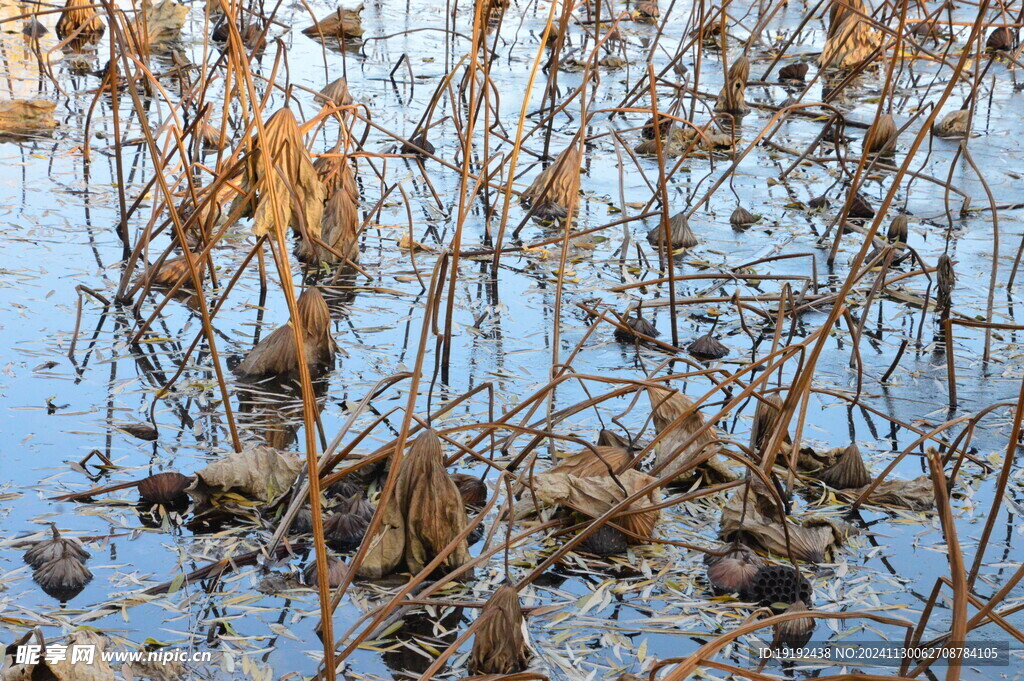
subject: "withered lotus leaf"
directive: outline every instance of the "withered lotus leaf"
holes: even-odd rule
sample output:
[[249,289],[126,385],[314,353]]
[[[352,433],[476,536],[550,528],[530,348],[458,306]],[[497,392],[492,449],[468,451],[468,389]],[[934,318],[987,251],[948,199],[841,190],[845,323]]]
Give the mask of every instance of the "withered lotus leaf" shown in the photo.
[[0,102],[0,135],[27,135],[50,131],[58,125],[53,115],[56,106],[56,102],[40,99],[15,99]]
[[[415,439],[399,465],[394,493],[385,506],[379,510],[383,515],[380,529],[372,538],[366,537],[371,544],[358,573],[373,579],[393,573],[403,565],[411,573],[418,573],[429,563],[467,526],[468,520],[459,489],[444,468],[441,442],[436,432],[428,428]],[[469,561],[468,540],[463,539],[448,554],[438,571],[448,573]]]
[[689,462],[710,452],[715,452],[706,465],[725,475],[731,475],[717,455],[719,447],[716,441],[719,437],[717,428],[712,424],[690,443],[686,444],[693,434],[705,425],[705,418],[690,398],[678,392],[658,386],[650,386],[647,390],[653,412],[654,425],[661,438],[656,446],[656,465],[666,464],[661,473],[668,479],[675,477]]
[[94,4],[91,0],[68,0],[59,20],[56,25],[56,32],[59,39],[64,40],[73,36],[72,43],[88,43],[98,41],[105,31],[105,25],[97,14]]
[[189,12],[187,5],[177,3],[172,0],[161,0],[155,4],[150,0],[143,0],[141,16],[136,19],[134,29],[137,36],[151,47],[163,47],[179,37]]
[[[297,233],[301,233],[302,225],[311,237],[320,237],[325,197],[325,190],[314,168],[310,154],[305,145],[297,120],[289,108],[284,107],[273,114],[264,125],[265,136],[255,135],[243,167],[242,193],[238,196],[231,212],[240,205],[246,205],[243,215],[253,214],[254,220],[253,233],[258,236],[283,230],[290,226]],[[255,188],[255,195],[247,200],[246,195]]]
[[63,601],[70,600],[79,594],[93,578],[91,571],[79,560],[71,555],[66,554],[61,557],[45,563],[33,571],[33,579],[42,589],[45,593],[56,599]]
[[579,477],[606,476],[611,471],[616,472],[627,464],[632,458],[627,450],[618,446],[605,446],[597,445],[594,450],[586,449],[560,460],[558,464],[550,469],[547,473],[566,473]]
[[[309,286],[298,298],[297,306],[304,333],[304,347],[305,361],[315,378],[333,361],[337,346],[331,334],[330,310],[318,288]],[[256,345],[234,371],[242,378],[252,378],[271,375],[282,376],[299,372],[298,351],[291,323],[279,327]]]
[[578,142],[573,142],[561,152],[555,160],[536,177],[532,183],[520,196],[520,200],[526,205],[534,208],[533,216],[542,221],[552,221],[558,219],[571,219],[577,203],[580,185],[580,172],[582,156]]
[[[401,462],[396,493],[397,498],[404,502],[404,516],[406,520],[406,543],[404,553],[407,569],[415,574],[436,557],[469,523],[458,488],[444,468],[441,441],[436,432],[428,429],[418,436]],[[446,573],[470,561],[467,540],[463,539],[444,561],[441,570]]]
[[795,559],[816,564],[824,561],[829,551],[842,545],[850,529],[844,524],[829,518],[819,517],[807,519],[800,524],[770,516],[765,514],[771,502],[753,489],[748,492],[746,505],[742,488],[732,495],[722,510],[720,525],[720,536],[725,540],[742,540],[759,546],[766,551],[781,556],[787,556],[787,533]]
[[240,452],[229,453],[223,458],[210,464],[196,473],[196,480],[188,490],[203,498],[233,492],[269,504],[290,489],[303,467],[304,459],[292,453],[281,452],[264,445],[253,445]]
[[[561,505],[593,518],[599,517],[633,494],[654,482],[656,478],[641,472],[630,469],[617,476],[619,483],[607,474],[587,477],[561,472],[548,472],[535,475],[533,479],[533,490],[539,500],[550,505]],[[660,491],[652,489],[609,520],[627,532],[627,542],[634,544],[641,543],[644,537],[650,537],[660,517],[660,509],[654,508],[660,500]]]
[[518,594],[513,586],[506,584],[497,589],[480,611],[480,623],[476,631],[469,664],[470,671],[479,674],[511,674],[522,671],[526,667],[528,654],[522,628],[524,620]]
[[838,489],[861,488],[871,483],[872,477],[865,464],[859,448],[853,443],[846,448],[836,462],[819,473],[818,477],[829,486]]

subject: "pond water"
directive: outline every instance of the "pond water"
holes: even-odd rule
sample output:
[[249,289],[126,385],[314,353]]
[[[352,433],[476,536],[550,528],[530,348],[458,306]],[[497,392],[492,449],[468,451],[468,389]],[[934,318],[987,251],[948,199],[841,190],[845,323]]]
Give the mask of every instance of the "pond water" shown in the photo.
[[[52,498],[172,469],[189,475],[230,450],[231,438],[208,344],[202,342],[168,392],[163,391],[203,324],[195,308],[172,299],[138,343],[133,336],[163,297],[156,293],[134,306],[113,304],[125,257],[117,231],[122,189],[129,204],[143,191],[154,170],[130,96],[120,91],[121,169],[116,161],[113,103],[94,74],[110,56],[109,35],[85,56],[54,53],[56,13],[39,17],[51,32],[39,40],[47,74],[14,20],[3,24],[3,98],[39,97],[57,102],[54,134],[0,142],[0,369],[0,625],[7,645],[36,625],[53,640],[82,625],[97,627],[125,648],[153,640],[215,653],[213,660],[184,670],[192,678],[311,676],[320,658],[317,593],[305,587],[268,595],[257,589],[267,573],[296,575],[311,559],[307,548],[288,560],[239,567],[212,585],[176,581],[172,593],[142,598],[138,593],[218,560],[264,547],[273,530],[269,522],[195,532],[174,518],[142,519],[134,488],[108,492],[84,504]],[[626,223],[633,242],[622,255],[622,224],[571,240],[559,288],[561,247],[559,229],[530,221],[512,238],[527,210],[512,200],[505,245],[530,247],[503,253],[495,270],[489,255],[461,258],[455,293],[450,360],[429,392],[437,357],[434,338],[427,339],[418,413],[487,383],[489,387],[433,422],[439,429],[490,421],[548,384],[555,356],[584,376],[640,381],[670,355],[655,348],[619,344],[609,324],[592,325],[577,303],[623,311],[638,301],[668,343],[675,323],[680,346],[712,330],[731,352],[713,365],[728,375],[771,350],[778,291],[787,280],[796,295],[838,292],[864,237],[848,230],[831,265],[832,222],[846,194],[835,162],[805,163],[782,175],[821,131],[824,118],[791,116],[766,145],[756,146],[689,219],[700,245],[675,258],[677,281],[674,320],[666,282],[615,291],[611,289],[664,276],[645,237],[658,216]],[[326,379],[320,421],[329,441],[377,381],[415,366],[427,294],[420,285],[457,232],[461,204],[469,206],[460,235],[463,250],[490,252],[504,206],[499,191],[469,203],[460,186],[465,111],[445,92],[432,117],[431,142],[452,167],[398,156],[395,135],[410,136],[446,73],[463,79],[473,7],[411,1],[366,3],[361,45],[328,50],[299,31],[335,7],[323,2],[281,4],[266,53],[251,65],[262,93],[280,57],[266,115],[283,105],[288,84],[300,121],[319,111],[312,94],[340,75],[373,118],[356,165],[366,226],[360,239],[362,276],[335,303],[331,332],[344,353]],[[953,502],[961,549],[969,568],[990,511],[1023,377],[1019,328],[993,331],[986,359],[984,329],[955,326],[956,407],[949,407],[947,363],[934,320],[910,299],[923,296],[928,280],[918,274],[873,299],[854,368],[849,324],[829,328],[807,407],[803,437],[818,450],[858,443],[874,474],[932,427],[1003,403],[980,418],[958,477]],[[683,656],[745,620],[750,610],[730,597],[711,600],[700,552],[650,543],[605,563],[573,555],[521,591],[534,655],[530,667],[557,679],[612,678],[623,672],[643,673],[656,659]],[[909,214],[909,244],[931,268],[946,249],[955,263],[954,317],[1019,325],[1021,280],[1007,285],[1024,232],[1018,76],[1008,61],[982,62],[969,149],[976,171],[952,141],[926,137],[892,205]],[[663,26],[624,21],[612,51],[626,60],[624,68],[599,67],[591,87],[577,231],[641,215],[659,178],[657,158],[628,155],[646,114],[608,115],[634,87],[645,88],[648,56],[659,72],[687,41],[694,2],[662,6]],[[863,530],[825,563],[807,567],[822,612],[865,611],[917,621],[937,578],[951,574],[938,515],[869,505],[858,516]],[[547,73],[529,80],[551,6],[513,2],[494,34],[493,105],[502,128],[486,137],[477,125],[473,163],[507,153],[527,94],[530,113],[543,109]],[[472,620],[475,608],[438,607],[406,618],[406,628],[363,645],[344,662],[348,679],[416,677]],[[289,315],[268,250],[265,289],[255,262],[248,265],[212,322],[220,361],[228,368]],[[738,149],[746,149],[791,95],[816,103],[826,94],[818,80],[806,88],[758,79],[813,6],[793,1],[779,10],[749,51],[752,67]],[[43,537],[49,522],[85,543],[94,580],[63,606],[40,591],[21,557],[26,541]],[[975,587],[986,601],[1024,562],[1024,473],[1014,465]],[[924,58],[902,62],[887,102],[903,131],[892,163],[899,164],[952,71]],[[304,452],[301,412],[293,397],[266,395],[258,408],[227,373],[242,440],[257,443],[275,429],[298,428],[285,447]],[[649,416],[649,404],[627,394],[559,421],[557,431],[594,442],[599,429],[623,424],[636,436]],[[713,547],[725,493],[667,508],[656,536]],[[694,153],[666,183],[669,212],[693,208],[733,161],[729,153]],[[526,141],[516,171],[520,191],[580,129],[579,98]],[[574,10],[554,98],[562,103],[585,79],[581,63],[595,46],[585,6]],[[392,440],[403,420],[408,381],[379,394],[351,434],[388,415],[357,450],[365,454]],[[851,122],[871,123],[885,83],[885,67],[873,67],[830,100]],[[193,3],[175,56],[217,74],[218,44],[205,41],[204,7]],[[343,633],[401,583],[356,581],[335,613],[335,633]],[[250,220],[232,225],[212,251],[219,283],[228,282],[255,243]],[[724,82],[720,48],[684,51],[687,84],[712,97]],[[815,638],[902,639],[900,628],[853,619],[820,621]],[[506,576],[500,551],[463,588],[444,593],[454,601],[482,602]],[[730,3],[730,60],[771,3]],[[780,66],[806,54],[814,76],[825,24],[815,17],[786,50]],[[801,342],[828,320],[828,303],[786,319],[782,341]],[[509,569],[520,578],[561,540],[547,538],[514,546]],[[551,407],[557,412],[610,387],[583,379],[560,384]],[[181,89],[168,77],[166,92],[145,100],[150,126],[160,127],[180,102]],[[738,442],[747,443],[755,404],[749,402],[719,422]],[[163,203],[151,189],[128,225],[133,245]],[[861,191],[876,207],[890,188],[894,172],[875,168]],[[952,598],[947,588],[930,619],[925,639],[949,629]],[[918,446],[891,474],[905,480],[929,473]],[[659,107],[669,108],[685,81],[671,69],[658,87]],[[115,426],[149,421],[151,410],[160,438],[145,443]],[[839,671],[825,664],[787,670],[771,662],[764,672],[810,677]],[[863,278],[850,297],[852,319],[858,322],[875,274]],[[332,118],[309,144],[315,154],[332,148],[339,126]],[[714,386],[696,373],[672,385],[696,399]],[[445,679],[467,676],[468,641],[443,669]],[[763,218],[747,230],[734,230],[728,219],[738,204]],[[1006,632],[991,623],[972,633],[970,640],[1010,640]],[[863,128],[850,127],[847,162],[856,165]],[[946,109],[957,109],[974,84],[972,78],[955,87]],[[214,81],[207,96],[220,120],[223,81]],[[841,516],[849,507],[827,495],[819,513]],[[707,123],[714,98],[697,100],[694,123]],[[1020,678],[1024,664],[1018,653],[998,678]],[[3,17],[20,17],[34,6],[5,1]],[[1024,604],[1020,585],[1003,598],[1000,609]],[[950,62],[963,47],[969,26],[958,25]],[[796,365],[791,361],[772,384],[788,388]],[[967,667],[962,678],[993,679],[991,669]],[[805,204],[823,194],[833,205],[817,213]],[[970,23],[977,9],[964,3],[953,18]],[[409,232],[424,248],[413,253],[398,244]],[[168,246],[164,235],[150,246],[150,263]],[[702,411],[718,412],[724,395],[714,394]],[[950,442],[969,425],[966,418],[944,434]],[[506,463],[516,452],[483,451],[479,452]],[[961,215],[962,199],[946,182],[970,196],[970,210]],[[719,658],[745,665],[743,648]],[[742,317],[730,298],[751,296]],[[164,55],[153,59],[154,71],[172,68]],[[700,371],[696,362],[661,371]],[[551,465],[546,445],[537,469]],[[456,470],[483,473],[462,460]]]

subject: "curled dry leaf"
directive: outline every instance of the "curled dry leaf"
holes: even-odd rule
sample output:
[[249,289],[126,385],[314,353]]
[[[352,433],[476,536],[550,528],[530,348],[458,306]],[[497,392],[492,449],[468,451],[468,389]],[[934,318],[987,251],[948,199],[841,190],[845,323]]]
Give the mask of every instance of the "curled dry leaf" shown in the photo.
[[869,154],[890,153],[894,150],[895,143],[898,137],[898,129],[892,114],[884,114],[871,126],[863,138],[862,145],[865,152]]
[[300,239],[296,247],[296,257],[306,262],[322,262],[334,265],[344,261],[357,264],[359,257],[359,192],[353,171],[347,161],[343,159],[337,171],[337,189],[331,193],[326,203],[323,215],[322,242],[330,246],[330,250],[316,243],[310,248],[305,239]]
[[290,489],[303,467],[304,459],[293,454],[279,451],[263,445],[255,445],[238,452],[233,452],[197,472],[197,478],[188,491],[203,497],[232,492],[266,503],[274,501]]
[[594,450],[586,449],[562,459],[546,473],[563,473],[581,477],[605,476],[609,474],[609,468],[613,473],[625,467],[632,457],[626,448],[618,446],[607,446],[597,445]]
[[[52,663],[46,662],[40,664],[46,666],[52,676],[40,673],[39,664],[32,678],[49,678],[58,681],[114,681],[116,677],[108,662],[103,659],[103,652],[107,647],[108,639],[102,635],[85,629],[74,632],[70,635],[67,644],[68,654],[63,658]],[[74,646],[95,646],[95,652],[90,661],[80,660],[72,662],[70,651]]]
[[136,20],[134,27],[136,35],[151,47],[164,47],[179,37],[189,12],[188,7],[170,0],[161,0],[155,4],[150,0],[143,0],[141,13]]
[[716,441],[719,436],[717,428],[713,424],[688,444],[690,437],[705,425],[705,419],[691,399],[680,393],[661,387],[647,387],[647,393],[652,407],[654,425],[661,438],[656,445],[656,466],[665,465],[661,473],[667,479],[672,479],[691,461],[709,453],[713,455],[702,465],[719,476],[730,479],[734,477],[717,454],[720,448]]
[[968,132],[968,125],[970,117],[970,112],[966,109],[962,109],[947,113],[942,119],[934,122],[931,131],[934,136],[945,138],[961,138],[966,136]]
[[[815,629],[815,621],[813,617],[802,617],[797,619],[789,620],[774,625],[774,645],[796,649],[805,646],[809,641]],[[797,600],[785,610],[783,614],[810,612],[802,600]]]
[[45,564],[67,556],[74,558],[80,562],[86,562],[90,554],[75,540],[62,537],[55,525],[51,525],[52,537],[35,543],[24,553],[23,558],[25,562],[34,568],[38,568]]
[[[754,544],[771,553],[782,556],[788,556],[786,540],[787,530],[794,557],[804,562],[818,563],[824,561],[830,550],[843,544],[850,527],[829,518],[807,519],[801,524],[779,519],[779,514],[767,496],[745,486],[730,497],[722,511],[720,529],[720,536],[726,541],[743,541]],[[748,502],[744,509],[744,497]]]
[[831,487],[838,489],[847,489],[864,487],[871,482],[872,477],[856,444],[852,444],[844,449],[842,454],[835,463],[818,473],[817,477]]
[[470,671],[479,674],[512,674],[522,671],[527,665],[528,653],[523,632],[524,619],[517,591],[513,586],[506,584],[498,588],[480,611],[480,622],[476,631],[469,664]]
[[361,23],[361,14],[364,5],[360,5],[354,9],[339,8],[333,13],[319,20],[314,24],[302,30],[303,34],[312,37],[337,38],[360,38],[364,32]]
[[79,560],[73,556],[66,553],[64,556],[45,563],[33,571],[33,579],[42,589],[46,594],[62,602],[70,600],[79,594],[93,578],[91,571]]
[[[592,518],[599,517],[624,500],[656,480],[652,476],[630,469],[617,476],[617,480],[608,475],[592,476],[579,476],[568,473],[552,472],[537,474],[533,479],[533,489],[538,499],[547,504],[564,506]],[[612,516],[610,521],[625,530],[627,543],[642,543],[642,539],[631,536],[650,537],[660,517],[660,510],[653,508],[660,500],[660,493],[655,488],[629,505],[619,514]]]
[[[441,442],[436,432],[428,429],[417,437],[400,463],[393,496],[384,507],[381,527],[371,540],[371,545],[360,568],[360,575],[377,579],[393,572],[403,563],[410,572],[418,573],[441,552],[469,524],[459,489],[444,468]],[[448,555],[438,570],[443,573],[451,572],[470,560],[467,539],[462,539]]]
[[0,102],[0,135],[28,135],[48,132],[57,127],[57,122],[53,116],[55,102],[39,99],[14,99]]
[[[337,346],[331,334],[329,308],[318,288],[309,286],[299,297],[297,302],[298,314],[302,322],[305,360],[313,376],[317,377],[333,362]],[[254,347],[234,371],[242,378],[254,378],[271,375],[285,376],[299,371],[298,352],[292,327],[290,323],[278,328]]]
[[[258,236],[286,229],[290,225],[296,233],[300,233],[303,225],[310,236],[319,238],[326,194],[305,144],[295,116],[289,108],[284,107],[273,114],[264,125],[265,136],[255,135],[244,164],[242,190],[230,212],[245,204],[243,215],[254,215],[253,232]],[[256,194],[246,201],[247,193],[254,188]]]
[[552,221],[558,219],[570,219],[578,201],[582,156],[579,144],[574,141],[560,153],[553,163],[543,170],[520,196],[522,204],[533,207],[533,216],[540,221]]
[[729,68],[726,79],[715,106],[715,111],[741,115],[746,114],[750,110],[745,101],[745,89],[750,69],[749,60],[744,56],[740,56]]
[[[696,247],[699,243],[689,224],[685,211],[681,211],[669,218],[668,241],[671,250],[687,249]],[[658,247],[665,241],[665,231],[660,224],[648,231],[647,240],[653,246]]]
[[71,38],[72,47],[77,47],[88,43],[97,42],[102,36],[105,30],[105,26],[102,20],[98,16],[92,0],[67,0],[63,11],[56,25],[56,32],[59,39],[64,40]]
[[[892,479],[881,482],[867,499],[867,503],[888,506],[895,506],[917,511],[927,511],[935,508],[934,490],[930,477],[926,475],[909,480]],[[858,497],[868,488],[866,484],[863,488],[845,491],[843,495],[851,499]]]
[[870,10],[862,0],[832,0],[830,11],[830,21],[827,39],[818,61],[822,68],[851,69],[872,58],[876,50],[880,49],[882,42],[882,35],[863,17],[870,15]]

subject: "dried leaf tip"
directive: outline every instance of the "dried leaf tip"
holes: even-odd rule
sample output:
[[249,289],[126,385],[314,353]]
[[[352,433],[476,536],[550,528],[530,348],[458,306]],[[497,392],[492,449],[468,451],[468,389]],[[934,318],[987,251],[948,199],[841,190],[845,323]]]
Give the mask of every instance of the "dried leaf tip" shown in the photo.
[[754,578],[760,567],[764,565],[764,561],[748,547],[740,543],[732,543],[723,547],[724,554],[720,555],[705,554],[705,563],[708,580],[715,595],[730,594],[739,594],[741,598],[747,598]]
[[513,674],[525,670],[529,656],[523,632],[524,619],[517,591],[513,586],[506,584],[498,588],[480,611],[480,623],[477,627],[469,663],[470,670],[477,674]]
[[[774,646],[800,648],[808,643],[815,629],[815,621],[813,617],[802,617],[785,621],[774,625]],[[782,614],[790,614],[810,612],[802,600],[796,600]]]
[[339,8],[333,13],[319,20],[314,24],[302,30],[303,34],[312,37],[317,37],[321,35],[326,38],[333,38],[337,39],[346,38],[358,39],[365,33],[361,24],[361,13],[364,5],[360,5],[354,9]]
[[894,217],[887,230],[887,240],[891,243],[907,243],[909,235],[909,221],[906,214],[901,213]]
[[97,42],[102,36],[105,30],[105,25],[98,15],[91,0],[67,0],[63,11],[56,25],[56,32],[59,39],[64,40],[70,39],[70,43],[73,48],[78,48],[86,44]]

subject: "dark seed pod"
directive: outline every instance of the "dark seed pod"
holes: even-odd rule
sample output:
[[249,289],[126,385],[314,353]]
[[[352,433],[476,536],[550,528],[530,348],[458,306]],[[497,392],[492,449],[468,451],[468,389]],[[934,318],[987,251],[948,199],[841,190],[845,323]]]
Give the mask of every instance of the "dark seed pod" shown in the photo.
[[[654,119],[652,115],[645,123],[641,129],[641,135],[644,139],[651,140],[655,139],[655,132]],[[665,117],[659,116],[658,128],[663,138],[670,130],[673,120]]]
[[577,550],[603,557],[625,553],[628,547],[626,537],[620,530],[603,524],[577,545]]
[[1016,42],[1018,37],[1017,30],[1009,27],[996,27],[989,35],[986,42],[986,49],[990,51],[1006,51],[1012,49]]
[[637,308],[636,315],[629,317],[624,321],[629,330],[627,330],[617,326],[614,332],[614,338],[619,342],[631,344],[638,340],[643,340],[640,335],[654,338],[660,335],[653,323],[642,317],[640,308]]
[[808,604],[812,603],[812,587],[805,577],[791,566],[779,565],[766,565],[759,568],[752,581],[750,588],[749,597],[751,601],[757,602],[764,607],[771,607],[779,613],[790,605],[798,601]]
[[715,595],[732,594],[739,594],[741,598],[747,598],[749,594],[754,578],[760,567],[764,565],[764,561],[748,547],[739,543],[732,543],[723,548],[728,552],[721,556],[705,555],[705,563],[708,580]]
[[461,496],[465,506],[476,509],[481,507],[485,504],[488,497],[488,489],[486,484],[480,479],[472,475],[458,473],[451,476]]
[[[816,625],[814,617],[803,617],[782,622],[774,626],[774,645],[778,647],[800,648],[806,645],[813,634]],[[799,600],[787,607],[783,614],[789,614],[809,611],[803,602]]]
[[804,81],[809,69],[808,64],[801,62],[795,62],[780,69],[779,74],[779,78],[782,80],[789,80]]
[[[688,223],[685,213],[681,211],[669,219],[669,245],[672,250],[692,248],[698,246],[698,241]],[[660,224],[648,232],[647,239],[652,246],[659,247],[663,240],[664,232]]]
[[808,203],[808,207],[814,210],[821,210],[829,207],[830,203],[828,199],[824,196],[819,196],[811,199]]
[[55,525],[51,525],[52,537],[35,543],[27,550],[23,556],[24,561],[34,568],[38,568],[46,564],[69,556],[80,562],[86,562],[90,554],[74,540],[63,538],[60,534]]
[[156,427],[149,423],[117,423],[114,427],[136,438],[146,441],[154,441],[158,439],[158,432]]
[[297,534],[307,534],[312,532],[312,517],[311,510],[307,508],[303,508],[298,511],[290,526],[290,532]]
[[875,214],[875,210],[864,196],[857,192],[853,198],[848,215],[852,219],[868,219],[873,218]]
[[730,217],[730,224],[735,228],[739,229],[748,227],[754,224],[760,220],[760,216],[751,213],[740,205],[734,211]]
[[952,261],[948,255],[944,253],[939,257],[937,267],[937,291],[936,302],[940,310],[947,311],[951,304],[951,295],[955,287],[956,277]]
[[899,214],[893,219],[888,228],[887,235],[887,240],[891,243],[906,243],[909,235],[909,228],[908,219],[905,214]]
[[421,156],[431,156],[435,154],[435,146],[427,140],[426,133],[422,133],[410,139],[408,143],[403,144],[401,150],[403,154],[409,154]]
[[357,515],[346,513],[334,513],[324,521],[324,530],[325,540],[328,546],[340,552],[347,552],[357,549],[362,540],[368,527],[368,521]]
[[708,361],[720,359],[728,355],[729,348],[716,339],[710,333],[700,336],[688,345],[687,349],[690,354],[699,359]]
[[[333,556],[327,556],[327,565],[328,583],[331,588],[336,588],[340,586],[344,580],[347,574],[347,567],[343,560]],[[316,588],[318,583],[317,568],[317,564],[314,559],[303,571],[303,580],[307,586]]]
[[871,482],[872,477],[865,464],[862,456],[856,444],[851,444],[844,451],[838,460],[820,473],[818,478],[834,489],[850,489],[863,487]]
[[60,558],[46,563],[36,569],[33,574],[33,579],[42,589],[46,594],[62,602],[70,600],[79,594],[92,579],[92,573],[81,561],[69,555]]
[[191,478],[178,472],[170,471],[155,474],[148,477],[139,482],[138,489],[141,500],[155,504],[170,506],[175,505],[187,500],[186,490],[192,482]]
[[38,38],[49,32],[47,28],[43,24],[39,22],[35,16],[32,16],[23,26],[22,33],[31,38]]
[[363,490],[356,484],[346,479],[342,479],[335,482],[327,487],[326,492],[330,495],[343,499],[349,499],[355,496],[363,496]]

